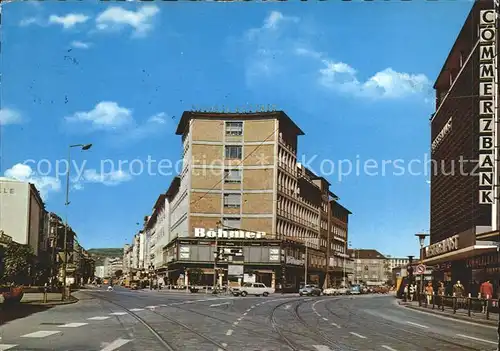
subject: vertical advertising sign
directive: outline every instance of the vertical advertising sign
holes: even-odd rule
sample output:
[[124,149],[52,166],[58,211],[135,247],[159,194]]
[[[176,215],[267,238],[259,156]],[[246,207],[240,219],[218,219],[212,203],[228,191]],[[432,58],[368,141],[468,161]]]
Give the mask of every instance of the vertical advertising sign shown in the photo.
[[479,70],[479,204],[493,205],[495,201],[494,189],[496,184],[495,164],[496,160],[495,124],[496,116],[496,64],[496,28],[495,23],[496,21],[495,10],[480,10],[479,41],[479,61],[480,65]]

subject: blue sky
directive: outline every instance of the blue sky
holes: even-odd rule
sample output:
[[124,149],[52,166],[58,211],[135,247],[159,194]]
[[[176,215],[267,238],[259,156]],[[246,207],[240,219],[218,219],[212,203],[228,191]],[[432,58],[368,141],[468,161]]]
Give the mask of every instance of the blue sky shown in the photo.
[[[433,110],[433,83],[471,7],[472,2],[401,2],[347,3],[330,2],[249,3],[152,3],[148,5],[133,3],[10,3],[3,5],[2,58],[2,160],[0,172],[8,176],[33,181],[41,190],[49,210],[64,214],[64,177],[55,174],[57,160],[65,160],[68,144],[93,143],[94,147],[86,152],[72,152],[79,168],[86,161],[84,177],[72,183],[69,220],[85,247],[118,247],[130,240],[143,216],[149,214],[158,194],[168,188],[172,175],[130,175],[128,164],[118,171],[118,160],[178,160],[181,154],[181,139],[173,133],[182,111],[196,107],[224,106],[231,108],[271,104],[286,112],[307,134],[299,139],[299,152],[305,163],[318,173],[325,173],[343,204],[352,211],[349,233],[353,247],[375,248],[386,254],[401,256],[418,252],[417,241],[413,234],[429,227],[429,185],[424,166],[415,161],[410,175],[408,166],[404,175],[387,161],[384,175],[380,166],[385,160],[399,160],[407,166],[413,158],[424,162],[429,149],[429,117]],[[349,166],[343,160],[359,161],[360,171],[341,176],[337,167],[331,172],[330,164]],[[106,159],[115,161],[115,171],[108,166],[101,171],[100,162]],[[375,164],[379,167],[363,172],[363,164]],[[135,174],[140,171],[136,163],[131,171]],[[65,164],[60,163],[60,173],[64,173]],[[24,165],[30,159],[38,162]]]

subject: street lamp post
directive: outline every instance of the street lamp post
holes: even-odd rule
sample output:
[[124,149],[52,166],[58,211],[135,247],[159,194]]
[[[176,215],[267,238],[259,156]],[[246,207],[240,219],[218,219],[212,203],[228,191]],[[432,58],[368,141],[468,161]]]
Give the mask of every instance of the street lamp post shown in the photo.
[[213,294],[216,294],[217,292],[217,288],[216,290],[217,284],[217,262],[219,253],[218,250],[218,231],[221,225],[221,223],[222,222],[218,221],[216,226],[217,228],[217,232],[215,238],[215,245],[214,260],[214,264],[213,271],[214,269],[213,278]]
[[[422,252],[425,245],[425,239],[430,235],[426,233],[418,233],[414,236],[418,237],[420,246],[420,258],[419,263],[422,264],[423,262],[423,257]],[[420,282],[420,294],[421,296],[424,292],[424,279],[425,271],[421,273]],[[421,303],[421,298],[419,298],[419,303]]]
[[410,299],[410,287],[413,283],[413,260],[414,256],[413,255],[409,255],[408,257],[409,261],[407,272],[408,272],[408,285],[407,283],[408,288],[407,299]]
[[89,150],[92,146],[92,144],[75,144],[69,146],[68,151],[66,178],[66,191],[65,202],[66,210],[64,232],[63,255],[64,259],[63,261],[62,274],[63,286],[62,297],[63,301],[66,297],[66,287],[67,253],[67,243],[68,221],[68,207],[70,203],[69,198],[70,168],[71,170],[71,149],[76,147],[80,147],[82,151]]

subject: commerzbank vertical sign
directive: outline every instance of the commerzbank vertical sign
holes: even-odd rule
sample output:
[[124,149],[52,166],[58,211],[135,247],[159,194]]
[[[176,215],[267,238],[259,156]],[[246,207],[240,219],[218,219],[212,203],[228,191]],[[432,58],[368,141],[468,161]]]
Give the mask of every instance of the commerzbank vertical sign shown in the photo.
[[495,131],[495,120],[497,119],[496,106],[496,64],[496,28],[495,26],[496,18],[494,10],[481,10],[480,14],[479,37],[479,60],[480,64],[479,71],[479,204],[493,204],[495,199],[494,192],[496,167],[495,166],[495,143],[494,139]]

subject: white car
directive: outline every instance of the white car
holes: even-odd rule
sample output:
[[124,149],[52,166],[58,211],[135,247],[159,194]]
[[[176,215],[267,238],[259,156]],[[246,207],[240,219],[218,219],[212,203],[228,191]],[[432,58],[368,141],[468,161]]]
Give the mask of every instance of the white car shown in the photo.
[[236,296],[240,296],[244,297],[248,295],[263,296],[267,296],[274,293],[276,289],[268,287],[262,283],[245,283],[239,288],[232,288],[231,290],[233,295]]
[[323,294],[328,296],[343,295],[347,295],[348,293],[348,289],[346,288],[328,288],[323,291]]

